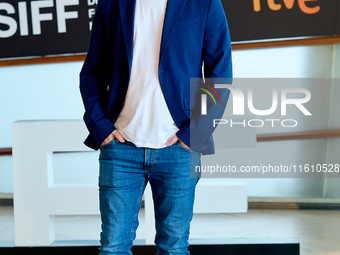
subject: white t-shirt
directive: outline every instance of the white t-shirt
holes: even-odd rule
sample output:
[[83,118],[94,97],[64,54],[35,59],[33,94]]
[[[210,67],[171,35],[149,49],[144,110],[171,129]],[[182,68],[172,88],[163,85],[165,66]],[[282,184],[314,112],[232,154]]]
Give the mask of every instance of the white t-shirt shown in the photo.
[[136,0],[134,23],[133,55],[130,79],[126,97],[123,108],[115,124],[116,129],[125,137],[125,139],[134,143],[138,147],[161,148],[166,147],[165,142],[179,130],[174,122],[166,104],[160,85],[158,74],[160,48],[165,12],[166,10],[167,0]]

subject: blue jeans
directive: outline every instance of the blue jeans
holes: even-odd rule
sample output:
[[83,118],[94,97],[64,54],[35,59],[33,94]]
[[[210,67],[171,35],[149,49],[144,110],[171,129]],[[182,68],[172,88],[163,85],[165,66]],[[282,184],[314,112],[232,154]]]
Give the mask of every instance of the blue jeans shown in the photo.
[[182,255],[191,253],[187,250],[189,235],[190,223],[192,219],[195,190],[199,177],[193,178],[189,173],[195,170],[195,165],[200,165],[200,153],[184,147],[178,141],[171,146],[160,149],[139,148],[130,142],[121,143],[115,139],[108,144],[101,147],[99,160],[100,166],[99,183],[100,208],[102,224],[100,255],[109,254],[132,254],[131,250],[138,225],[138,215],[141,205],[141,201],[147,182],[150,182],[154,203],[156,232],[155,241],[158,255],[173,254]]

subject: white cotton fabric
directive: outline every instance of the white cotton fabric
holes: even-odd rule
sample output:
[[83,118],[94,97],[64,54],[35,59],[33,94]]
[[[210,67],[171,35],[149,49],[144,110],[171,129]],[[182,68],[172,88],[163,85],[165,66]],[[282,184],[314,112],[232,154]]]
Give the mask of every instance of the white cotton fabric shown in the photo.
[[137,0],[135,10],[134,27],[133,55],[130,79],[126,97],[123,108],[115,124],[115,126],[125,138],[127,140],[132,142],[138,147],[161,148],[166,147],[165,142],[179,130],[173,120],[166,104],[160,85],[158,74],[160,47],[167,0]]

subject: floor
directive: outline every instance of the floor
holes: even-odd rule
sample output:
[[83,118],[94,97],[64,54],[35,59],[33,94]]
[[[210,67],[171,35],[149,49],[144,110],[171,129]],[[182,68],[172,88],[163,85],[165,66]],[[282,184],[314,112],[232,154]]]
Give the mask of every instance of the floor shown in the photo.
[[[279,238],[299,238],[300,242],[300,255],[340,255],[340,211],[306,210],[277,210],[251,209],[245,214],[195,214],[192,222],[190,239],[195,240],[202,238],[221,239],[225,238],[237,240],[239,238]],[[55,218],[55,230],[56,240],[99,240],[100,222],[99,216],[59,216]],[[0,246],[6,246],[14,243],[14,225],[13,208],[10,206],[2,206],[0,209]],[[140,213],[140,225],[137,231],[137,239],[141,239],[145,238],[144,210],[142,209]]]

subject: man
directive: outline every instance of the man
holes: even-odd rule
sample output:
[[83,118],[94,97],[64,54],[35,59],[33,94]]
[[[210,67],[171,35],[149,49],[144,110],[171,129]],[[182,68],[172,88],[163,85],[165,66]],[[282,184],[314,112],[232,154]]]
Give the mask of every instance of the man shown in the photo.
[[90,133],[84,144],[96,150],[100,148],[100,157],[99,190],[102,225],[100,254],[131,254],[131,249],[138,223],[138,214],[143,193],[148,181],[151,186],[155,208],[157,254],[189,254],[188,249],[189,228],[192,217],[195,189],[199,176],[191,179],[190,172],[192,166],[199,165],[201,154],[214,154],[212,135],[214,128],[210,124],[214,118],[221,118],[230,92],[224,89],[219,92],[224,105],[211,111],[211,102],[208,102],[208,115],[192,114],[191,110],[199,105],[194,94],[190,93],[190,78],[202,78],[202,65],[204,61],[204,76],[208,78],[232,78],[230,35],[221,0],[99,0],[93,22],[88,53],[80,74],[80,88],[85,108],[84,120]]

